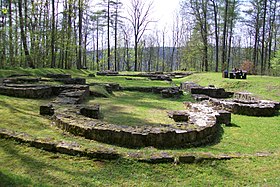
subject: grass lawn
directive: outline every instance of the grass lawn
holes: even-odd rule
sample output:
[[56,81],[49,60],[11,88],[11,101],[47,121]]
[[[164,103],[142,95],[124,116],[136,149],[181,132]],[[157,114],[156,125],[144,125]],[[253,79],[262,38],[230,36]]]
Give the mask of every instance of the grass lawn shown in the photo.
[[[214,144],[204,147],[173,150],[159,150],[151,147],[139,149],[128,149],[84,139],[80,137],[75,137],[58,129],[52,125],[51,120],[39,115],[39,106],[51,100],[37,100],[17,98],[0,95],[0,127],[30,134],[37,137],[47,137],[59,140],[74,141],[86,147],[101,149],[106,148],[111,148],[124,155],[130,152],[147,154],[164,151],[174,155],[209,152],[215,154],[238,154],[254,154],[258,152],[272,153],[270,157],[259,158],[255,157],[222,161],[208,161],[192,164],[160,164],[154,165],[137,162],[133,160],[122,159],[115,161],[102,161],[51,153],[8,140],[0,139],[0,186],[246,186],[280,186],[280,115],[273,117],[252,117],[237,115],[232,115],[232,127],[223,126],[222,139]],[[191,101],[190,95],[186,95],[180,99],[163,99],[158,95],[135,92],[116,92],[109,98],[97,98],[88,100],[89,103],[101,103],[101,108],[105,121],[122,125],[150,125],[174,123],[166,116],[166,111],[183,109],[182,101]],[[175,84],[185,81],[193,81],[205,86],[211,84],[233,91],[250,91],[260,98],[269,99],[280,101],[280,78],[273,77],[249,76],[247,80],[238,80],[222,79],[220,73],[200,73],[181,79],[174,79]],[[86,82],[117,82],[124,86],[170,86],[165,82],[155,82],[147,80],[134,80],[129,82],[123,77],[104,77],[98,76],[93,78],[88,78]],[[15,73],[31,73],[36,76],[52,72],[59,73],[69,73],[76,77],[86,77],[91,71],[41,69],[33,70],[21,69],[17,70],[0,70],[0,78]]]

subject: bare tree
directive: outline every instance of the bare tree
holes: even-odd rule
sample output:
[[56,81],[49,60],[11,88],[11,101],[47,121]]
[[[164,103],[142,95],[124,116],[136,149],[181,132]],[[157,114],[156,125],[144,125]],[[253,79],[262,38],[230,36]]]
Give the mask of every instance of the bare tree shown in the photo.
[[126,68],[124,68],[128,71],[130,71],[130,59],[129,50],[130,42],[129,38],[131,37],[132,33],[131,27],[130,29],[127,25],[123,25],[121,26],[122,30],[124,43],[124,49],[125,47],[124,54],[124,61],[126,65],[125,64]]
[[137,71],[138,69],[138,45],[145,31],[146,31],[149,24],[150,23],[154,21],[150,20],[150,15],[152,7],[152,3],[151,2],[147,4],[144,1],[144,3],[140,0],[131,0],[131,4],[128,10],[129,17],[128,19],[131,24],[133,28],[134,34],[134,49],[135,53],[134,66],[134,71]]
[[219,35],[218,18],[218,3],[214,0],[210,0],[212,3],[214,16],[214,20],[215,26],[214,25],[215,31],[215,59],[216,63],[215,66],[215,72],[218,72],[219,62]]

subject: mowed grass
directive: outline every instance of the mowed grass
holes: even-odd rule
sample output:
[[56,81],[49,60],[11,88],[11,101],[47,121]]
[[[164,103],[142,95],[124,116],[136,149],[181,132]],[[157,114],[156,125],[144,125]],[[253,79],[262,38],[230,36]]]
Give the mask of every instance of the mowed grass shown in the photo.
[[201,73],[197,74],[194,74],[188,77],[182,78],[184,79],[175,79],[174,82],[178,84],[181,82],[190,81],[197,83],[203,86],[214,85],[217,87],[219,87],[223,88],[228,91],[239,92],[250,92],[254,94],[260,98],[261,99],[268,99],[278,101],[280,101],[280,78],[278,77],[260,76],[253,75],[249,75],[248,74],[247,79],[234,79],[222,78],[222,74],[220,73]]
[[184,110],[183,101],[194,101],[189,95],[185,95],[181,98],[163,99],[160,94],[156,94],[136,92],[115,92],[114,95],[109,98],[100,98],[90,99],[88,103],[89,105],[96,104],[100,104],[101,108],[102,116],[103,120],[110,123],[121,125],[135,126],[150,125],[170,124],[174,124],[174,121],[168,117],[167,112],[171,110]]
[[139,163],[132,160],[103,161],[97,160],[90,160],[80,157],[75,157],[59,154],[55,154],[21,145],[10,141],[0,140],[1,145],[0,150],[0,154],[1,158],[0,162],[1,166],[0,171],[0,186],[280,186],[280,174],[279,176],[280,163],[279,155],[263,158],[248,158],[224,161],[206,161],[201,163],[191,164],[158,164],[154,165],[143,163]]
[[[0,140],[0,186],[280,186],[280,176],[279,172],[280,166],[280,116],[270,117],[252,117],[236,115],[232,115],[233,126],[229,127],[223,126],[221,140],[205,147],[173,150],[161,150],[153,148],[128,149],[96,142],[79,137],[75,137],[52,126],[51,120],[39,115],[39,106],[51,100],[36,100],[10,97],[0,95],[0,128],[5,128],[21,132],[25,132],[37,137],[47,137],[59,140],[74,141],[86,147],[99,149],[111,148],[124,155],[131,152],[147,154],[161,152],[166,152],[174,155],[209,152],[215,154],[254,154],[258,152],[272,153],[270,157],[260,158],[255,157],[249,158],[236,159],[225,161],[210,161],[188,165],[180,164],[162,164],[152,165],[124,159],[113,161],[90,160],[82,157],[74,157],[61,154],[56,154],[33,148],[8,140]],[[184,108],[182,102],[191,100],[190,96],[186,95],[180,99],[163,99],[158,95],[135,92],[116,92],[109,98],[99,98],[91,99],[87,102],[101,104],[101,110],[105,121],[122,125],[151,125],[172,123],[165,113],[169,110],[178,110]],[[205,86],[211,84],[223,87],[227,86],[226,90],[235,91],[250,91],[261,98],[276,100],[280,101],[279,87],[280,78],[271,77],[249,76],[247,80],[236,80],[222,79],[219,73],[201,73],[183,79],[173,80],[178,84],[184,81],[193,81]],[[88,79],[88,81],[113,82],[120,80],[125,84],[124,77],[98,77]],[[64,71],[76,76],[86,77],[90,71]],[[37,70],[40,74],[53,72],[60,73],[64,70]],[[137,86],[142,82],[137,79],[137,83],[130,82],[128,86]],[[37,74],[34,70],[26,70],[21,71]],[[157,82],[150,81],[146,84],[150,86]],[[10,70],[15,74],[18,70]],[[5,76],[10,74],[5,71]],[[158,84],[167,84],[163,82]]]

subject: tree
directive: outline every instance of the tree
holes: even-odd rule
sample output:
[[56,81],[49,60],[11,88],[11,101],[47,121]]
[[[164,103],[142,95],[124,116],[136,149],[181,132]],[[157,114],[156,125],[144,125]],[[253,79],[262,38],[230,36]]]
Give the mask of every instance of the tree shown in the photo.
[[207,25],[208,15],[207,13],[208,9],[208,1],[206,0],[190,0],[191,10],[192,8],[192,14],[194,15],[197,26],[198,24],[198,29],[199,29],[203,44],[203,59],[202,70],[208,71],[208,23]]
[[226,44],[227,39],[227,35],[228,19],[228,14],[229,0],[225,0],[225,7],[223,21],[224,19],[223,28],[222,49],[222,71],[224,71],[225,70],[227,66],[226,65],[227,59],[226,61],[227,53],[227,42]]
[[82,49],[83,35],[82,31],[83,27],[83,0],[79,0],[78,2],[79,20],[78,18],[79,37],[78,52],[77,69],[81,69],[82,59]]
[[218,13],[219,13],[218,9],[218,5],[217,1],[213,0],[209,0],[212,2],[214,18],[214,22],[215,36],[215,61],[216,59],[215,68],[215,72],[218,72],[219,62],[219,32],[218,17]]
[[51,41],[51,68],[54,68],[56,66],[56,62],[54,61],[56,61],[55,48],[55,37],[56,39],[55,34],[56,27],[55,24],[56,26],[55,21],[56,23],[55,16],[55,0],[52,0],[52,26]]
[[134,34],[134,71],[137,71],[138,69],[138,45],[143,35],[147,29],[148,25],[152,22],[154,21],[150,20],[150,15],[152,7],[152,3],[151,2],[147,4],[142,2],[141,0],[131,0],[131,4],[128,10],[129,17],[128,19],[130,23],[132,26]]
[[31,57],[30,54],[27,44],[26,36],[24,28],[25,27],[24,24],[22,10],[22,0],[18,0],[19,17],[20,21],[20,26],[21,40],[23,45],[26,58],[28,65],[31,68],[35,68],[35,66]]

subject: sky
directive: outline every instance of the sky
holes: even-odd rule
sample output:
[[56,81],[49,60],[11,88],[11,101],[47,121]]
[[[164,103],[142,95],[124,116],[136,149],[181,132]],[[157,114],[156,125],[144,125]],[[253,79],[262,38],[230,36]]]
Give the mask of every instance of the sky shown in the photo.
[[[152,9],[150,18],[151,20],[156,21],[149,24],[148,29],[145,33],[145,35],[149,35],[150,33],[148,32],[154,32],[158,31],[162,33],[164,29],[165,33],[165,38],[167,46],[168,45],[172,37],[172,31],[173,21],[177,12],[179,12],[180,8],[180,1],[182,0],[140,0],[143,2],[148,5],[150,1],[151,3],[152,1]],[[123,16],[128,16],[127,11],[127,7],[131,7],[131,0],[120,0],[118,1],[123,3],[122,10]],[[94,1],[95,3],[93,4],[98,4],[98,3],[103,0],[97,0],[99,1]]]
[[[179,12],[180,6],[179,4],[180,0],[141,0],[144,2],[148,4],[148,2],[153,2],[153,6],[151,19],[158,21],[156,22],[154,27],[157,26],[159,30],[161,30],[165,27],[169,27],[172,26],[173,20],[176,10],[178,10]],[[124,6],[129,5],[131,0],[120,0],[123,2]],[[152,25],[149,27],[153,27]]]

